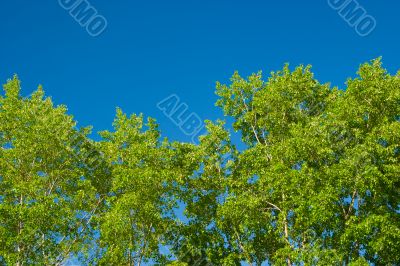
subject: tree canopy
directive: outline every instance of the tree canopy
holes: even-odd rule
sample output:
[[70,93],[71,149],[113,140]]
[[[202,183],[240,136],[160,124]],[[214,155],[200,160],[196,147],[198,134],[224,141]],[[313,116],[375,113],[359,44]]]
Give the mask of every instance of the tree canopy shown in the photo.
[[[118,108],[112,130],[100,132],[98,142],[90,138],[91,127],[79,128],[65,106],[54,106],[50,98],[46,97],[41,87],[28,97],[21,97],[19,79],[15,77],[6,83],[0,102],[0,265],[62,265],[74,257],[84,265],[295,265],[400,265],[400,72],[393,75],[383,68],[380,58],[360,66],[357,76],[348,80],[344,89],[321,83],[314,77],[310,66],[300,66],[291,70],[288,64],[264,80],[261,71],[243,79],[236,71],[228,84],[216,83],[217,104],[231,125],[224,120],[207,121],[207,133],[199,138],[198,144],[171,141],[162,136],[155,120],[138,115],[128,116]],[[231,139],[231,130],[239,132],[242,140],[237,143]]]

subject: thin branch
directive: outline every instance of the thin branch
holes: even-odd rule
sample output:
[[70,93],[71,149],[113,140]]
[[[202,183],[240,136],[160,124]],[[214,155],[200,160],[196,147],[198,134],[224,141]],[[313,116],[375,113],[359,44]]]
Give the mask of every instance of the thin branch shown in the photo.
[[356,189],[353,193],[349,208],[347,214],[345,215],[345,219],[347,220],[350,214],[353,209],[356,195],[357,195],[357,191]]

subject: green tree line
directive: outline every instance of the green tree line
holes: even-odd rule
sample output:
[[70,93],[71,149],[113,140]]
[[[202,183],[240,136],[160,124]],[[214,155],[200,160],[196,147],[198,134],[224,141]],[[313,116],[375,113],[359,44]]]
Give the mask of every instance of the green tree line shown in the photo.
[[[128,115],[117,109],[112,131],[101,131],[98,142],[90,138],[91,127],[79,128],[65,106],[55,106],[40,87],[28,97],[22,97],[20,82],[16,76],[5,84],[0,102],[0,265],[64,265],[73,257],[83,265],[173,265],[177,266],[238,265],[400,265],[400,72],[393,75],[383,68],[380,58],[360,66],[356,77],[348,79],[345,90],[318,82],[309,66],[300,66],[292,70],[287,65],[264,80],[261,71],[243,79],[236,71],[228,84],[217,83],[218,105],[232,124],[223,121],[207,122],[207,133],[200,137],[198,144],[171,141],[161,135],[155,120],[138,115]],[[241,144],[231,141],[231,128],[241,134]]]

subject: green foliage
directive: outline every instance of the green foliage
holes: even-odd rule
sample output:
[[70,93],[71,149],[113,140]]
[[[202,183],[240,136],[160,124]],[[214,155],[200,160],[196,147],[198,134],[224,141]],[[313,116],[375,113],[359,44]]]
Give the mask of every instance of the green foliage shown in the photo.
[[[207,122],[207,134],[201,137],[198,145],[163,140],[154,119],[144,120],[142,115],[127,116],[118,108],[112,131],[100,132],[101,140],[96,142],[88,138],[89,128],[76,129],[76,123],[63,106],[54,106],[40,88],[28,98],[21,97],[19,80],[15,77],[4,86],[5,94],[0,101],[0,265],[60,265],[73,255],[79,257],[83,263],[93,265],[229,265],[260,265],[264,262],[274,265],[400,265],[400,74],[391,75],[382,67],[381,59],[361,65],[356,78],[349,79],[345,91],[320,83],[314,77],[310,67],[301,66],[291,70],[288,64],[264,81],[261,71],[245,79],[235,72],[229,84],[217,83],[218,105],[234,124],[228,125],[223,121]],[[231,128],[241,133],[243,143],[233,143],[229,132]]]
[[145,130],[142,116],[134,116],[128,117],[118,109],[116,118],[114,122],[114,132],[105,131],[101,133],[103,140],[100,144],[103,153],[110,166],[112,173],[112,186],[107,198],[107,208],[99,218],[99,230],[101,234],[99,241],[99,247],[104,250],[98,264],[105,265],[115,265],[119,264],[132,265],[139,265],[144,261],[151,259],[158,261],[165,261],[159,250],[159,244],[163,243],[163,238],[174,223],[174,215],[173,210],[177,205],[171,185],[183,175],[177,162],[176,156],[179,156],[167,140],[160,142],[160,134],[153,119],[149,119]]
[[399,160],[400,128],[399,124],[400,104],[400,80],[398,75],[392,76],[382,68],[380,60],[375,60],[370,64],[363,64],[358,73],[360,77],[347,81],[347,90],[330,89],[328,84],[320,84],[314,79],[309,67],[298,67],[292,73],[286,65],[283,70],[272,74],[267,82],[262,82],[260,73],[252,75],[246,80],[235,73],[230,86],[217,84],[217,94],[221,97],[217,104],[221,106],[226,114],[233,117],[235,130],[240,130],[247,147],[236,159],[234,169],[227,177],[226,201],[219,205],[215,221],[220,223],[219,229],[226,235],[230,245],[239,247],[237,253],[250,264],[258,264],[266,260],[275,264],[337,265],[348,264],[360,265],[365,263],[384,264],[398,264],[400,260],[399,179],[400,167]]
[[96,203],[96,191],[89,180],[84,175],[84,169],[78,145],[74,139],[77,133],[74,128],[76,124],[70,116],[66,114],[66,108],[62,106],[54,107],[49,97],[45,98],[41,88],[32,94],[30,98],[21,98],[20,93],[20,84],[16,76],[4,86],[5,96],[0,98],[0,170],[0,256],[8,264],[20,265],[24,264],[47,265],[60,263],[73,254],[85,248],[87,241],[91,238],[90,225],[91,212]]

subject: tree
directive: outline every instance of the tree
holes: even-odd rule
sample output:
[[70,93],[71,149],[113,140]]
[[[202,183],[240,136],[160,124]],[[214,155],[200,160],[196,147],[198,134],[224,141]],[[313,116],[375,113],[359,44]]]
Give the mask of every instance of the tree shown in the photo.
[[[204,232],[211,228],[223,238],[224,247],[230,248],[229,257],[234,257],[251,265],[260,265],[265,261],[278,265],[369,265],[397,265],[400,261],[400,196],[399,192],[400,172],[400,75],[390,75],[383,69],[379,59],[361,66],[357,78],[348,80],[346,90],[331,89],[329,84],[320,84],[313,76],[310,67],[298,67],[292,72],[287,65],[282,70],[272,74],[268,81],[263,81],[260,73],[251,75],[247,80],[234,73],[230,85],[217,84],[218,104],[226,115],[234,118],[233,128],[241,133],[245,148],[238,154],[230,152],[233,162],[224,165],[223,152],[217,149],[209,149],[207,158],[219,158],[216,163],[223,168],[210,174],[206,168],[198,175],[203,181],[197,183],[193,191],[203,191],[197,197],[196,202],[203,202],[197,212],[191,211],[194,220],[201,224],[199,231]],[[207,238],[204,247],[215,245],[215,235]],[[219,256],[220,249],[211,249],[209,257]],[[234,261],[220,261],[215,264],[235,265]],[[216,179],[220,185],[218,190],[211,186]]]
[[0,208],[0,259],[9,265],[26,265],[30,264],[41,265],[58,265],[65,261],[72,254],[76,254],[87,246],[91,237],[90,226],[91,218],[99,204],[96,190],[86,173],[86,161],[91,157],[84,156],[82,144],[86,138],[87,128],[81,134],[75,130],[75,123],[70,115],[66,115],[66,108],[62,106],[54,107],[49,97],[45,98],[41,87],[28,98],[20,97],[20,82],[16,76],[4,86],[5,97],[0,97]]
[[190,149],[190,145],[175,143],[169,143],[167,139],[161,141],[157,125],[153,119],[149,118],[147,124],[144,124],[143,117],[134,115],[128,117],[118,108],[113,132],[105,131],[101,133],[103,139],[100,145],[105,158],[110,165],[112,180],[111,189],[106,199],[108,208],[103,212],[99,218],[100,223],[98,228],[100,235],[98,243],[101,250],[99,262],[100,265],[140,265],[150,261],[165,264],[169,258],[161,252],[160,245],[166,244],[167,236],[175,225],[176,217],[174,210],[177,206],[178,201],[175,197],[176,185],[183,176],[190,174],[186,165],[191,163],[180,160],[185,149]]

